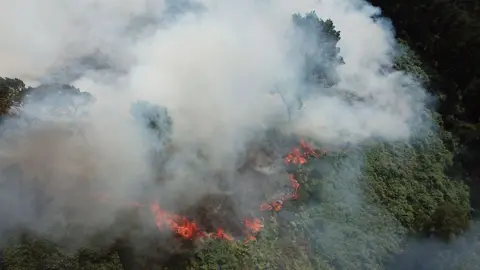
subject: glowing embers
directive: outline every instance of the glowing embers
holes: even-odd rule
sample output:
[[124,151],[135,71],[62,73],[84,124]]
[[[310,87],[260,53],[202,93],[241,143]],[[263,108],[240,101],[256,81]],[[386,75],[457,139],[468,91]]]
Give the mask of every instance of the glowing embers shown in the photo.
[[323,154],[325,154],[325,152],[316,150],[311,146],[304,141],[302,139],[300,142],[300,149],[299,147],[295,147],[292,151],[287,154],[284,159],[285,164],[303,165],[307,163],[308,158],[313,157],[317,158],[321,156]]
[[262,203],[260,206],[260,211],[267,211],[271,210],[276,211],[280,211],[282,208],[285,201],[289,200],[293,200],[298,198],[298,190],[300,186],[298,182],[292,174],[289,174],[290,186],[291,184],[292,191],[289,193],[284,195],[277,199],[272,202],[267,203],[267,202]]
[[159,230],[162,231],[166,228],[174,232],[178,235],[186,239],[192,239],[196,236],[201,236],[202,232],[198,228],[195,222],[191,222],[185,217],[180,216],[166,211],[160,208],[160,206],[156,203],[150,204],[150,209],[155,218],[155,222]]
[[[167,228],[179,236],[185,239],[192,240],[200,238],[211,238],[232,241],[235,239],[231,235],[225,232],[223,228],[217,228],[215,233],[211,233],[200,230],[195,222],[190,220],[185,217],[174,214],[161,209],[159,205],[155,203],[156,204],[151,204],[150,209],[155,218],[155,222],[159,230],[163,231]],[[256,234],[263,228],[263,224],[257,219],[247,220],[244,221],[247,238],[252,239],[253,235],[251,234]]]
[[[326,154],[326,152],[315,149],[304,141],[302,140],[300,143],[300,148],[296,147],[290,152],[285,156],[284,161],[286,164],[303,165],[307,163],[309,158],[317,158],[321,156]],[[300,185],[293,174],[289,174],[288,179],[289,177],[290,184],[292,191],[271,202],[265,202],[260,205],[260,211],[280,211],[283,207],[284,202],[288,200],[294,200],[298,198],[298,192]]]
[[[224,228],[216,228],[214,232],[207,232],[199,228],[198,224],[194,221],[187,218],[187,217],[172,213],[162,209],[158,203],[152,203],[149,205],[145,205],[134,202],[128,205],[140,208],[148,206],[153,215],[157,228],[161,231],[170,231],[183,239],[192,240],[206,238],[232,241],[236,239],[231,235],[225,232]],[[285,156],[285,163],[297,165],[297,166],[306,164],[310,158],[317,158],[326,153],[318,150],[301,140],[300,147],[295,148]],[[290,184],[290,189],[287,193],[272,201],[260,203],[260,211],[280,211],[283,207],[285,201],[297,199],[300,186],[299,182],[295,179],[295,175],[289,173],[288,177]],[[254,218],[250,218],[243,221],[244,228],[243,233],[245,237],[245,243],[256,240],[256,235],[264,228],[263,219]],[[100,199],[104,201],[108,199],[104,197]]]

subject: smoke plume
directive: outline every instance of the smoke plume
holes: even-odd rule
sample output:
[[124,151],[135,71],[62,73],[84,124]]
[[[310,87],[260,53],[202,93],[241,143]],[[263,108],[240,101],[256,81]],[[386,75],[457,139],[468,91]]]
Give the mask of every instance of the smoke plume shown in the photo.
[[[421,86],[409,75],[391,70],[397,51],[393,30],[388,21],[381,19],[379,10],[360,0],[288,0],[268,1],[249,0],[233,1],[198,0],[184,1],[154,0],[118,0],[58,1],[6,0],[0,12],[0,37],[0,76],[20,78],[32,86],[43,85],[52,91],[44,96],[30,95],[14,117],[4,124],[17,126],[2,135],[0,146],[0,165],[6,172],[2,175],[1,214],[10,221],[0,229],[22,226],[40,233],[61,233],[63,224],[71,223],[92,228],[105,228],[112,224],[122,204],[109,203],[99,206],[96,200],[104,195],[119,201],[154,198],[171,208],[189,208],[207,194],[219,192],[218,181],[242,186],[243,182],[258,181],[258,174],[237,173],[245,163],[253,162],[256,167],[270,167],[274,176],[277,156],[264,154],[257,145],[274,129],[286,136],[307,138],[325,146],[359,144],[370,140],[401,141],[416,135],[417,127],[426,124],[422,117],[427,96]],[[313,61],[334,77],[334,86],[308,83],[305,77],[306,57],[319,41],[296,28],[292,22],[293,13],[303,15],[314,10],[319,18],[332,20],[341,37],[338,45],[344,64],[335,64],[318,54]],[[62,91],[56,83],[70,84],[94,96],[83,102],[87,94],[58,94]],[[149,124],[160,125],[159,134],[152,134]],[[44,198],[38,198],[38,189],[43,190]],[[149,117],[161,120],[153,124]]]

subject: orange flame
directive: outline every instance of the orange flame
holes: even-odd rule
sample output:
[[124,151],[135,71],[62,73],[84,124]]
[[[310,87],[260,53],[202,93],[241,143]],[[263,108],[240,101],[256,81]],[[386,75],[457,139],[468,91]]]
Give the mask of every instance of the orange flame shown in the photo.
[[233,238],[233,237],[226,233],[224,231],[222,228],[218,228],[216,233],[215,238],[220,239],[225,239],[231,241],[235,240]]
[[283,208],[283,203],[288,200],[294,200],[298,198],[298,190],[300,186],[298,182],[292,174],[289,174],[289,180],[293,191],[290,193],[283,196],[277,200],[269,203],[265,203],[265,202],[260,205],[260,211],[268,211],[270,210],[279,211]]
[[309,156],[319,157],[320,154],[315,150],[314,149],[313,147],[308,144],[303,140],[301,140],[300,143],[301,147],[303,151],[304,155]]
[[[161,231],[167,229],[184,239],[193,240],[197,238],[207,238],[224,239],[232,242],[235,238],[225,232],[223,228],[217,228],[215,233],[211,233],[205,232],[199,229],[196,223],[183,216],[171,213],[162,209],[158,203],[152,203],[149,205],[145,205],[135,202],[127,204],[132,206],[139,207],[149,206],[150,210],[154,217],[157,228]],[[318,151],[302,140],[300,143],[300,148],[296,147],[286,155],[284,160],[286,164],[302,165],[306,164],[308,159],[312,157],[316,158],[327,153],[322,150]],[[292,192],[289,193],[272,202],[263,202],[260,206],[260,211],[280,211],[285,201],[290,200],[294,200],[298,198],[298,192],[300,185],[293,174],[288,175]],[[245,243],[256,240],[255,236],[262,230],[264,226],[261,220],[255,218],[251,219],[245,219],[243,223],[245,227],[244,231],[246,236]],[[105,203],[109,198],[103,195],[100,200]]]
[[195,222],[189,221],[186,217],[182,217],[168,212],[161,209],[157,203],[155,203],[150,206],[151,211],[155,218],[155,222],[158,228],[161,232],[165,227],[167,227],[178,235],[186,239],[192,239],[196,236],[205,235],[198,228]]
[[294,148],[291,152],[287,154],[284,160],[286,164],[290,164],[291,163],[297,165],[302,165],[306,163],[307,161],[305,157],[301,154],[299,148]]
[[262,222],[258,219],[256,218],[252,218],[254,219],[245,219],[244,222],[243,222],[246,228],[246,233],[245,231],[246,237],[244,243],[247,243],[251,241],[255,241],[256,239],[254,235],[259,233],[263,228],[264,226]]
[[255,234],[259,232],[263,229],[264,225],[263,224],[259,219],[255,218],[251,220],[247,219],[244,222],[245,227],[250,231],[250,232]]

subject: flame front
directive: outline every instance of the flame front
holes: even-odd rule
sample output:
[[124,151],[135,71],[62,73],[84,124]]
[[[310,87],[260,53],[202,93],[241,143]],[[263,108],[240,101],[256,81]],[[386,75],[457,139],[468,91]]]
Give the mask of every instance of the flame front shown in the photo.
[[[306,164],[308,159],[312,157],[317,158],[327,153],[324,151],[319,151],[315,149],[304,141],[302,140],[300,143],[300,148],[296,147],[290,152],[285,156],[284,161],[287,164],[302,165]],[[293,174],[289,174],[288,176],[292,190],[292,192],[281,197],[274,201],[270,202],[265,202],[260,205],[260,211],[271,211],[269,210],[277,211],[281,210],[285,201],[290,200],[294,200],[298,198],[298,192],[300,185]]]
[[157,227],[161,232],[166,228],[167,228],[183,238],[188,239],[193,239],[197,236],[201,236],[206,235],[199,230],[195,222],[189,220],[185,217],[180,216],[166,211],[160,208],[159,203],[152,203],[150,206],[150,210],[154,216]]
[[[201,230],[194,221],[190,220],[186,217],[175,214],[162,209],[158,203],[151,203],[149,206],[150,210],[154,217],[157,228],[161,231],[169,230],[181,238],[189,240],[194,240],[200,238],[211,238],[231,241],[236,240],[232,236],[225,232],[224,228],[217,228],[215,233],[209,233]],[[302,140],[300,143],[300,148],[296,147],[285,156],[284,160],[286,164],[302,165],[306,164],[308,159],[312,157],[316,158],[325,154],[325,150],[320,152]],[[261,203],[260,207],[260,211],[280,211],[283,207],[284,202],[288,200],[294,200],[298,198],[298,192],[300,185],[293,174],[289,174],[288,178],[290,182],[291,192],[282,196],[274,201]],[[245,243],[256,240],[256,236],[264,227],[262,220],[255,218],[243,220],[245,239]],[[137,207],[142,207],[147,206],[134,202],[128,204]],[[100,200],[105,202],[109,197],[102,196]]]

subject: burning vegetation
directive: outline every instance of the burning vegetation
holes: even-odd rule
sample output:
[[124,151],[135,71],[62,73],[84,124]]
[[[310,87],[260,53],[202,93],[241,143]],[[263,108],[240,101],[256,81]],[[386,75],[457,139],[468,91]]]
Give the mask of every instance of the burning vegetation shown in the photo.
[[[276,212],[281,211],[285,202],[292,200],[296,200],[299,196],[300,185],[294,174],[288,174],[288,191],[284,191],[279,195],[260,203],[257,209],[252,209],[250,217],[246,217],[241,221],[241,225],[237,226],[230,224],[229,228],[213,226],[204,220],[199,222],[202,218],[196,219],[188,217],[198,215],[198,213],[192,213],[188,216],[171,212],[161,207],[160,203],[151,201],[148,205],[135,202],[129,204],[139,209],[148,209],[151,213],[156,226],[160,232],[170,232],[182,240],[196,241],[202,239],[214,239],[230,241],[244,241],[245,243],[256,240],[256,236],[261,232],[264,226],[263,222],[265,215],[269,212]],[[318,158],[327,153],[325,151],[315,148],[306,142],[302,140],[299,147],[294,147],[284,158],[285,165],[303,166],[307,164],[310,159]],[[210,209],[204,209],[204,215],[208,215]],[[200,206],[203,204],[208,205],[208,202],[199,202]],[[232,229],[237,232],[231,233],[228,229]],[[105,196],[102,201],[107,202],[108,200]],[[210,205],[211,208],[214,208],[219,205]],[[194,211],[198,211],[201,207],[197,207]]]
[[[90,110],[89,105],[95,101],[94,96],[67,85],[43,85],[29,89],[18,79],[0,78],[1,148],[0,161],[1,165],[2,217],[1,232],[9,236],[12,229],[30,236],[15,241],[0,252],[1,269],[271,269],[384,269],[391,256],[404,252],[409,235],[433,235],[450,236],[464,231],[469,225],[469,195],[466,186],[445,173],[451,169],[452,154],[442,140],[450,135],[425,132],[431,135],[403,143],[372,142],[373,145],[356,145],[347,157],[337,158],[328,142],[312,135],[305,136],[329,145],[329,157],[316,162],[327,153],[306,142],[269,133],[278,126],[270,126],[265,138],[246,144],[239,135],[241,147],[231,148],[233,142],[216,133],[207,134],[213,145],[220,141],[229,150],[219,155],[201,143],[187,145],[171,137],[172,121],[166,108],[135,98],[129,115],[104,116],[102,105]],[[285,105],[289,122],[296,123],[297,109],[308,115],[320,113],[326,117],[343,111],[353,120],[342,123],[347,117],[334,118],[331,125],[323,129],[342,144],[348,137],[338,138],[345,130],[368,140],[372,134],[391,136],[391,129],[365,123],[387,124],[384,117],[372,122],[371,116],[381,115],[384,109],[354,117],[363,103],[383,108],[395,103],[375,103],[375,94],[365,100],[364,94],[334,86],[340,81],[335,68],[344,63],[337,45],[340,37],[331,20],[322,21],[312,12],[303,16],[295,13],[292,20],[298,33],[293,37],[305,59],[305,66],[300,75],[305,84],[300,91],[284,89],[299,96],[293,103],[281,90],[270,93],[279,97]],[[379,75],[375,64],[372,70],[355,68],[367,73],[355,73],[354,79]],[[235,160],[242,163],[225,168],[219,159],[230,156],[235,151]],[[98,95],[99,103],[107,102],[123,109],[116,93],[112,100]],[[205,126],[200,117],[194,119],[185,134]],[[386,91],[388,79],[382,71],[377,90]],[[121,139],[123,120],[128,123],[124,131],[134,133],[133,140]],[[322,106],[315,97],[319,92],[320,96],[325,98],[326,111],[310,110]],[[395,99],[406,85],[403,79],[401,87],[394,82]],[[204,74],[194,74],[203,79],[194,87],[204,87]],[[394,263],[402,268],[406,259],[402,257]],[[242,81],[255,73],[249,69],[248,74],[241,74]],[[417,252],[422,262],[429,256]],[[223,91],[226,84],[215,82],[213,89],[219,84]],[[350,84],[352,90],[365,85]],[[377,50],[383,54],[386,50],[380,45]],[[63,252],[74,244],[73,252]],[[376,55],[371,63],[384,58]],[[347,40],[344,44],[363,44]],[[236,108],[224,106],[230,112]],[[131,88],[146,86],[142,83]],[[235,63],[227,57],[228,64]]]

